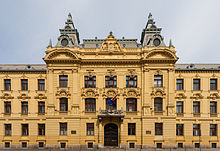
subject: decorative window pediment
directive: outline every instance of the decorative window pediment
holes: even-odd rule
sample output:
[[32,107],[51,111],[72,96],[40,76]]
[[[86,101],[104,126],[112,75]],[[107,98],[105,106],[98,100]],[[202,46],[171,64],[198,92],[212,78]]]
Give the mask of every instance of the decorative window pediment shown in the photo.
[[97,98],[95,97],[99,96],[98,90],[96,87],[95,89],[91,88],[87,89],[89,88],[85,89],[83,87],[81,96],[87,98]]
[[194,93],[196,94],[192,94],[194,95],[189,98],[197,100],[199,99],[203,99],[204,98],[201,93]]
[[59,98],[63,97],[67,97],[71,96],[70,92],[69,92],[68,88],[62,88],[58,90],[56,94],[57,97]]
[[9,100],[10,99],[14,99],[13,95],[12,97],[11,94],[7,93],[3,93],[2,97],[1,95],[0,98],[0,99]]
[[27,99],[31,99],[31,97],[24,93],[21,93],[23,94],[19,94],[21,95],[16,98],[24,100]]
[[185,94],[183,93],[178,93],[175,98],[178,99],[182,100],[180,99],[186,99],[187,98]]
[[212,100],[216,99],[220,99],[220,97],[218,93],[211,93],[213,94],[209,94],[211,95],[206,98],[210,99],[214,99]]

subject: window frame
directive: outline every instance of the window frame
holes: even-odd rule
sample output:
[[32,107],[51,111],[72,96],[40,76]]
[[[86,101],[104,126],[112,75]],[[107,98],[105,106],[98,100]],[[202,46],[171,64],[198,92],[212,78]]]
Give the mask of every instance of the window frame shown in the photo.
[[11,91],[11,79],[4,79],[4,90],[7,91]]
[[155,135],[161,135],[159,136],[163,135],[163,123],[155,123]]
[[[176,90],[184,90],[184,79],[176,79]],[[180,81],[182,82],[179,82]]]
[[96,99],[94,98],[86,98],[85,101],[85,112],[95,112],[96,110]]
[[[217,112],[217,102],[215,101],[210,101],[210,114],[216,114]],[[213,105],[214,104],[216,105]]]
[[60,136],[67,136],[67,123],[60,123]]
[[154,87],[163,87],[163,75],[154,75]]
[[[84,84],[85,88],[96,88],[96,76],[84,76],[84,77],[85,86]],[[92,85],[91,86],[91,84],[92,84]]]
[[41,114],[45,114],[45,101],[38,101],[38,113]]
[[[198,91],[201,90],[201,79],[200,79],[196,78],[198,79],[193,79],[193,89],[194,91]],[[197,80],[198,80],[198,81],[197,82]]]
[[5,128],[5,136],[12,136],[12,124],[4,124]]
[[[181,114],[185,112],[183,111],[184,109],[184,102],[182,101],[177,101],[176,104],[176,112],[177,114]],[[180,103],[182,104],[179,104]]]
[[43,124],[39,123],[38,126],[38,136],[45,136],[45,124]]
[[[201,101],[193,101],[193,114],[200,114],[201,110],[200,105],[201,107],[200,102]],[[197,103],[199,104],[196,104]]]
[[[215,78],[211,78],[210,81],[210,90],[217,90],[218,88],[218,80]],[[214,81],[216,82],[213,82]]]
[[60,98],[60,102],[59,102],[60,104],[59,108],[60,106],[60,112],[68,112],[68,98]]
[[184,124],[176,124],[176,136],[184,136]]
[[105,76],[105,87],[108,88],[117,88],[117,76]]
[[21,104],[21,114],[28,114],[28,101],[22,101]]
[[193,136],[201,136],[201,133],[200,124],[193,124]]
[[24,91],[28,91],[28,79],[21,79],[21,90]]
[[59,87],[62,88],[67,88],[68,86],[68,75],[59,75]]
[[137,75],[129,75],[127,76],[126,77],[126,88],[137,88],[137,77],[138,79]]
[[163,99],[159,97],[155,98],[154,99],[154,112],[163,112]]
[[[127,98],[126,101],[126,112],[137,112],[137,98]],[[131,105],[131,109],[130,107]]]
[[[210,136],[217,136],[217,124],[210,124]],[[212,127],[213,126],[215,127]]]
[[38,91],[45,91],[45,79],[38,79]]
[[21,124],[22,126],[22,136],[29,136],[29,124]]
[[4,101],[4,113],[7,114],[11,114],[11,101]]
[[136,123],[128,123],[128,135],[132,135],[135,136],[136,134]]
[[86,123],[86,135],[89,136],[94,136],[94,132],[95,134],[94,129],[94,123]]

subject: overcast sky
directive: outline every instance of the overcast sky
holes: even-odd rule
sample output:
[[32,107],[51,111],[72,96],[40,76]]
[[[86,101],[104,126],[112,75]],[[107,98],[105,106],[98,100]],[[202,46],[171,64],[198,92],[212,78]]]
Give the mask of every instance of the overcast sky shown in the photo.
[[141,33],[146,24],[149,12],[151,12],[155,21],[157,26],[162,28],[162,35],[167,45],[171,38],[177,52],[179,59],[178,63],[220,63],[220,40],[219,36],[220,20],[220,0],[0,0],[0,58],[0,64],[29,64],[44,63],[42,59],[45,55],[45,50],[51,37],[53,45],[56,44],[59,33],[59,29],[63,28],[69,12],[72,14],[75,27],[78,29],[81,43],[83,39],[98,37],[99,38],[106,38],[111,30],[117,39],[123,37],[128,38],[135,38],[140,42]]

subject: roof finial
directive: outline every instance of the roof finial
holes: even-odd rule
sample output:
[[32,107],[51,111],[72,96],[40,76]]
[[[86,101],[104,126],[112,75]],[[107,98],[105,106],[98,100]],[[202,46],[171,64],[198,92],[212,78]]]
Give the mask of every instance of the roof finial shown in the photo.
[[68,15],[68,19],[72,20],[72,16],[70,12]]
[[169,42],[169,47],[174,47],[172,43],[172,42],[171,38]]
[[48,47],[52,47],[52,42],[50,38]]
[[110,33],[111,37],[113,33],[111,30]]
[[152,15],[153,14],[149,13],[148,18],[148,20],[152,20]]

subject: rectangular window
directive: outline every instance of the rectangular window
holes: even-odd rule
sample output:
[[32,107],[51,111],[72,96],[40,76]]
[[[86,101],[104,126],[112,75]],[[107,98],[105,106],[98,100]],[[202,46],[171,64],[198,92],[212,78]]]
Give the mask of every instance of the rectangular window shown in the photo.
[[60,123],[60,135],[63,136],[67,136],[67,123]]
[[176,124],[176,136],[183,136],[183,124]]
[[217,136],[217,124],[210,124],[210,136]]
[[181,101],[177,101],[176,104],[176,113],[183,113],[183,102]]
[[105,82],[106,88],[116,88],[117,86],[117,76],[105,76]]
[[21,79],[21,90],[26,91],[28,90],[28,79]]
[[137,76],[131,75],[130,76],[126,76],[126,88],[137,88]]
[[200,113],[200,102],[196,101],[194,101],[193,104],[193,113]]
[[193,136],[201,136],[200,125],[201,124],[193,124]]
[[44,142],[39,142],[38,145],[39,148],[43,148],[44,146]]
[[4,90],[9,91],[11,90],[11,79],[4,79]]
[[22,148],[27,148],[27,142],[22,142]]
[[24,114],[28,114],[28,102],[24,101],[26,102],[21,102],[21,109],[22,109],[21,113]]
[[156,148],[162,148],[162,143],[156,143]]
[[5,124],[5,136],[11,136],[11,131],[12,133],[11,128],[11,124]]
[[200,143],[195,143],[195,148],[200,148]]
[[45,89],[45,80],[43,79],[38,79],[38,90],[40,91],[44,91]]
[[93,148],[93,143],[88,143],[88,148]]
[[107,98],[106,101],[106,110],[109,111],[117,110],[117,99],[113,98]]
[[128,135],[136,135],[136,123],[128,123]]
[[161,75],[154,75],[154,87],[162,87],[163,85],[163,76]]
[[163,124],[161,123],[155,123],[155,135],[163,135]]
[[66,143],[60,143],[60,147],[62,148],[66,148]]
[[135,148],[135,143],[129,143],[129,148]]
[[183,79],[177,79],[176,82],[176,90],[183,90]]
[[94,98],[86,98],[85,101],[85,112],[95,112],[96,110],[96,99]]
[[126,111],[129,112],[136,112],[137,110],[137,99],[135,98],[127,98],[126,101]]
[[213,114],[217,113],[217,103],[218,102],[212,101],[210,103],[210,113]]
[[96,88],[96,76],[86,76],[84,77],[85,79],[85,88]]
[[60,98],[60,111],[67,112],[68,110],[68,99],[66,98]]
[[210,90],[217,90],[217,79],[210,79]]
[[200,90],[200,79],[193,79],[193,90]]
[[41,136],[45,136],[45,124],[38,124],[38,135]]
[[45,102],[43,101],[39,101],[38,104],[38,113],[43,113],[41,114],[45,113]]
[[212,143],[211,146],[211,148],[217,148],[217,144],[216,143]]
[[10,148],[10,142],[5,142],[5,148]]
[[154,111],[157,112],[162,112],[162,106],[163,108],[162,102],[162,98],[155,98],[154,101]]
[[183,143],[178,143],[178,148],[183,148]]
[[94,123],[87,123],[87,136],[94,136]]
[[68,87],[68,76],[66,75],[60,75],[59,78],[59,86],[62,87]]
[[22,124],[22,136],[28,136],[29,134],[28,124]]
[[5,110],[5,114],[11,114],[11,102],[9,101],[5,101],[4,104]]

